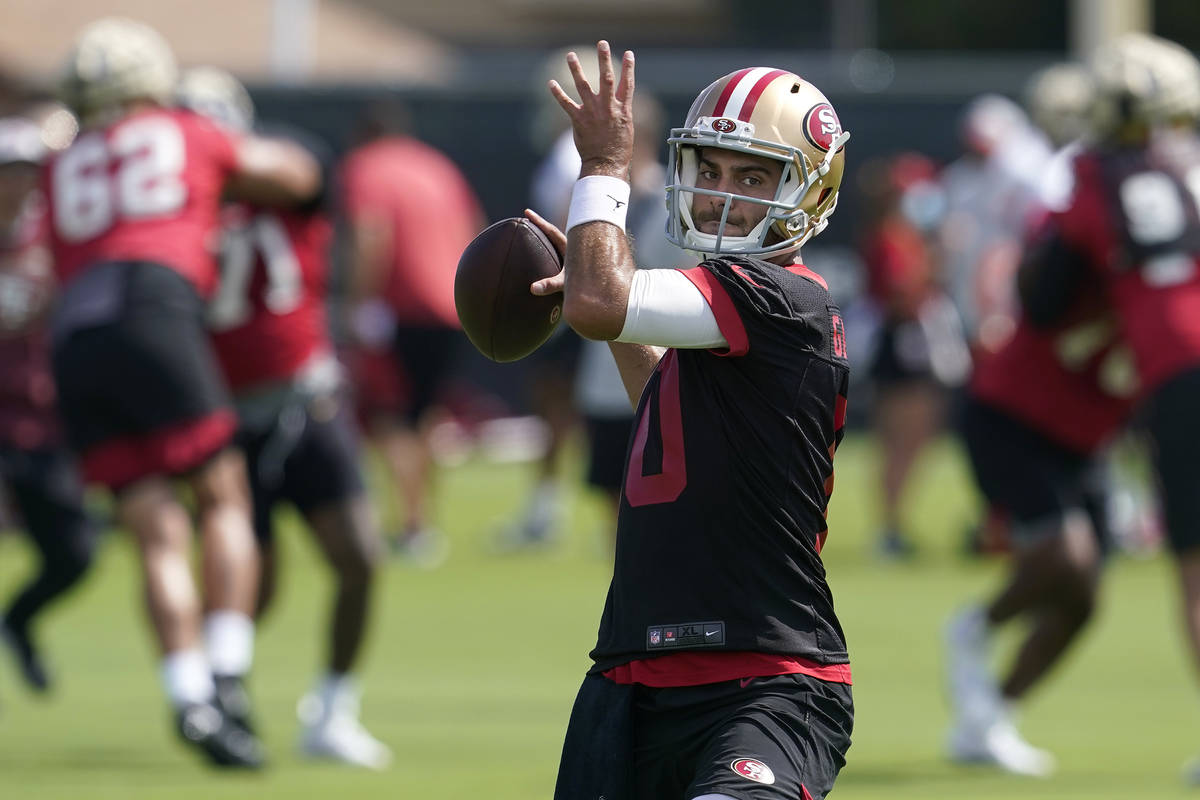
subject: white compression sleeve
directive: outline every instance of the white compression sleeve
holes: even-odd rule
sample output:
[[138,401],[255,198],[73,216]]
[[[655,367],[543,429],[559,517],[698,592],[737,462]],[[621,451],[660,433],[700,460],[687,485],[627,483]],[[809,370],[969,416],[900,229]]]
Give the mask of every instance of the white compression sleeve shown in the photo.
[[712,311],[700,290],[677,269],[640,269],[633,274],[624,326],[616,341],[620,342],[690,349],[723,348],[728,346]]

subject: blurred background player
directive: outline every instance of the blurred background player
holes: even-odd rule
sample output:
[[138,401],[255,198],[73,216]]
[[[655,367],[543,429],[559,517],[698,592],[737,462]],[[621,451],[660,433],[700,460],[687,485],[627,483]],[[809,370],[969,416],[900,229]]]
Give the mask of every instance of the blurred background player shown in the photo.
[[[241,203],[225,207],[220,285],[208,309],[214,345],[239,416],[238,442],[245,454],[262,568],[257,610],[261,618],[275,595],[279,555],[275,543],[274,511],[285,501],[299,509],[336,576],[336,595],[331,616],[327,671],[299,706],[304,727],[299,746],[305,754],[378,769],[390,762],[390,751],[368,733],[358,721],[359,697],[352,675],[367,627],[374,572],[382,548],[375,515],[360,474],[360,454],[341,367],[334,354],[326,314],[329,248],[332,231],[323,191],[295,209],[272,209]],[[249,93],[231,74],[214,68],[196,68],[182,74],[177,92],[179,102],[242,135],[252,131],[255,113]],[[233,682],[225,707],[246,706]],[[229,678],[217,677],[218,693],[222,695]]]
[[913,554],[912,540],[902,532],[901,503],[910,473],[920,453],[944,426],[948,405],[948,391],[963,384],[971,363],[957,313],[943,289],[936,250],[929,240],[940,202],[933,162],[917,153],[907,153],[865,165],[859,176],[868,204],[861,251],[867,270],[867,292],[879,320],[870,366],[872,425],[882,450],[881,471],[883,522],[875,547],[883,558],[905,558]]
[[[1200,405],[1200,202],[1194,177],[1200,172],[1200,142],[1195,129],[1200,116],[1200,65],[1189,51],[1169,41],[1144,34],[1128,34],[1097,51],[1090,64],[1097,95],[1094,108],[1095,144],[1082,152],[1074,162],[1074,191],[1068,207],[1050,217],[1050,246],[1063,263],[1046,296],[1069,299],[1083,285],[1098,279],[1104,288],[1131,353],[1140,384],[1140,409],[1161,491],[1168,539],[1178,567],[1185,623],[1196,665],[1200,664],[1200,463],[1196,458],[1200,427],[1195,411]],[[1200,781],[1200,765],[1189,768],[1189,780]],[[1049,310],[1066,313],[1065,302]]]
[[55,406],[54,382],[50,374],[48,333],[45,322],[56,284],[47,243],[45,209],[37,187],[39,166],[46,154],[39,128],[31,119],[11,117],[0,119],[0,484],[19,513],[19,523],[39,552],[40,566],[32,578],[15,592],[0,617],[0,642],[11,650],[22,677],[31,688],[42,693],[51,687],[51,676],[33,637],[35,618],[48,605],[77,584],[92,562],[98,530],[85,509],[83,487],[74,460],[63,444]]
[[375,106],[360,124],[359,144],[344,157],[340,171],[342,201],[349,231],[351,326],[357,346],[387,353],[386,369],[399,373],[403,393],[402,408],[371,408],[371,397],[365,398],[368,410],[367,430],[379,448],[404,505],[401,528],[390,536],[392,547],[400,556],[429,568],[444,560],[449,543],[432,520],[434,466],[431,437],[442,392],[456,362],[456,353],[464,341],[454,304],[453,286],[459,255],[485,224],[485,217],[474,191],[456,165],[443,153],[411,136],[407,109],[394,102]]
[[[585,343],[569,326],[560,325],[550,340],[529,356],[531,374],[528,380],[529,401],[536,415],[544,421],[548,436],[545,448],[535,467],[535,482],[516,518],[501,527],[493,544],[499,552],[545,546],[554,540],[564,513],[565,450],[581,419],[576,403],[577,378]],[[530,180],[529,207],[560,228],[565,226],[572,187],[579,176],[580,162],[569,126],[565,125],[560,111],[544,91],[548,80],[555,80],[570,93],[576,91],[564,64],[567,51],[575,51],[585,72],[594,83],[599,67],[592,45],[558,49],[544,59],[533,86],[536,102],[530,133],[535,149],[544,153]],[[594,421],[610,416],[609,400],[587,391],[577,398],[592,407]],[[588,370],[598,369],[597,350],[588,364]],[[591,373],[578,378],[593,386]],[[598,433],[595,423],[588,427]]]
[[[948,663],[955,722],[948,743],[954,760],[988,762],[1019,775],[1046,776],[1055,768],[1051,755],[1028,744],[1016,730],[1014,709],[1063,657],[1095,613],[1104,558],[1112,546],[1111,488],[1104,450],[1130,414],[1137,381],[1100,283],[1089,280],[1065,298],[1055,289],[1077,264],[1052,245],[1053,238],[1034,235],[1019,276],[1021,310],[1010,338],[977,350],[975,369],[964,408],[964,437],[977,483],[991,507],[1006,519],[1013,553],[1011,572],[1002,586],[985,604],[969,606],[957,614],[947,629]],[[989,651],[994,634],[1003,626],[1019,618],[1029,623],[1011,666],[998,683],[990,674]],[[1066,174],[1048,169],[1041,203],[1051,212],[1066,207],[1072,191],[1069,160]],[[1072,96],[1063,111],[1067,119],[1051,120],[1045,106],[1039,115],[1048,128],[1080,134],[1070,116],[1090,106],[1088,83],[1082,100]],[[1057,73],[1077,78],[1075,70],[1064,65]]]
[[1048,144],[1016,103],[1001,95],[987,94],[974,99],[962,113],[959,132],[964,153],[943,170],[939,179],[945,195],[946,212],[938,231],[938,246],[943,259],[943,275],[972,349],[1005,339],[1011,331],[1016,302],[1012,287],[1029,216],[1037,202],[1042,173],[1051,154]]
[[[80,456],[86,479],[113,490],[118,521],[132,532],[141,556],[146,604],[162,658],[162,677],[182,738],[220,766],[257,767],[264,760],[258,739],[217,704],[212,674],[245,674],[252,660],[258,570],[244,460],[230,444],[237,423],[205,330],[203,301],[217,282],[215,251],[221,192],[252,202],[289,205],[312,198],[319,186],[319,168],[306,151],[286,143],[231,135],[199,115],[170,108],[177,70],[171,48],[154,30],[131,20],[108,17],[82,30],[67,58],[58,90],[83,128],[71,146],[51,159],[44,174],[54,263],[63,288],[51,323],[53,368],[69,443]],[[196,527],[201,535],[205,618],[191,573],[192,520],[172,482],[186,477],[196,504]]]

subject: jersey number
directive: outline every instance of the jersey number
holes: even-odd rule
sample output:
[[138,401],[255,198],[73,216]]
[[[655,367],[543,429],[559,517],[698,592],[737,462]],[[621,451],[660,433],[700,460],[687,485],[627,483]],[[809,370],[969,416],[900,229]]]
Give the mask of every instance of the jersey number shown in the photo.
[[[625,496],[631,507],[673,502],[679,497],[687,483],[686,464],[680,400],[679,373],[676,352],[672,350],[665,356],[658,370],[658,381],[651,389],[652,394],[646,400],[638,420],[625,479]],[[661,466],[656,474],[644,474],[648,446],[653,443],[661,454]],[[651,431],[652,420],[658,423]]]
[[286,314],[296,309],[302,301],[303,291],[300,265],[283,223],[272,215],[260,214],[246,227],[226,232],[222,250],[221,279],[217,292],[209,308],[209,326],[216,331],[230,330],[247,322],[253,312],[249,291],[256,264],[262,262],[266,272],[266,282],[263,292],[264,307],[273,314]]
[[159,116],[124,123],[109,139],[103,132],[86,133],[54,165],[52,179],[54,198],[53,219],[56,230],[65,242],[80,242],[93,238],[109,229],[120,219],[134,219],[170,214],[182,208],[187,198],[187,188],[182,178],[185,162],[185,146],[182,132],[172,120]]

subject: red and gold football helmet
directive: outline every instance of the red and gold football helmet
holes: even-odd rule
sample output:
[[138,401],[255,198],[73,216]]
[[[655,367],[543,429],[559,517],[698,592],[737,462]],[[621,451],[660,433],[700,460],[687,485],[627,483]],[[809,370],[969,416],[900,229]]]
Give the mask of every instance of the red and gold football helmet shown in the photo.
[[[786,70],[761,67],[742,69],[718,79],[700,93],[688,113],[684,127],[672,129],[669,139],[669,169],[673,172],[666,193],[669,210],[668,238],[679,247],[709,255],[728,253],[781,254],[795,250],[825,228],[836,204],[844,167],[844,145],[849,138],[827,98],[813,85]],[[696,188],[700,149],[712,147],[729,149],[784,162],[781,180],[772,200]],[[765,218],[746,236],[724,236],[726,217],[722,217],[720,232],[707,235],[698,230],[692,219],[692,204],[695,194],[725,197],[725,216],[734,200],[768,206]]]

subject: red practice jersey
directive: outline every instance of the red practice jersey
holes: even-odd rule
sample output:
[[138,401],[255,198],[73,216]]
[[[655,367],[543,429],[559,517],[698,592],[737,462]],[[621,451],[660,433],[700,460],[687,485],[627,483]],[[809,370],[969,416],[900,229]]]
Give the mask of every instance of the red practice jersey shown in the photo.
[[387,229],[390,240],[390,263],[382,293],[402,325],[458,328],[460,324],[455,310],[453,286],[459,256],[477,233],[482,213],[477,197],[460,170],[449,158],[428,145],[408,137],[393,137],[371,142],[348,154],[341,168],[341,184],[346,215],[354,222],[372,216]]
[[1084,454],[1094,453],[1109,440],[1129,416],[1136,391],[1136,377],[1128,350],[1120,345],[1117,322],[1107,316],[1039,331],[1022,315],[1011,338],[994,351],[977,350],[970,394],[988,405],[1005,412],[1067,449]]
[[45,217],[40,203],[30,202],[12,230],[0,233],[0,446],[30,450],[55,444],[58,436],[54,384],[49,365],[49,344],[45,315],[53,294],[54,277],[45,234]]
[[235,139],[209,120],[184,110],[152,109],[129,115],[105,127],[86,130],[66,149],[47,164],[44,181],[51,221],[51,246],[60,281],[65,285],[90,264],[108,261],[149,261],[177,270],[205,296],[215,287],[219,197],[236,164]]
[[237,392],[258,384],[288,380],[319,351],[331,351],[325,306],[328,251],[333,229],[324,214],[294,211],[256,211],[241,205],[228,208],[221,282],[210,309],[214,345],[231,391]]
[[1177,374],[1200,365],[1200,143],[1189,137],[1172,138],[1155,147],[1084,153],[1076,162],[1076,191],[1071,207],[1052,218],[1067,247],[1083,256],[1095,275],[1105,285],[1136,364],[1143,390],[1150,393]]

